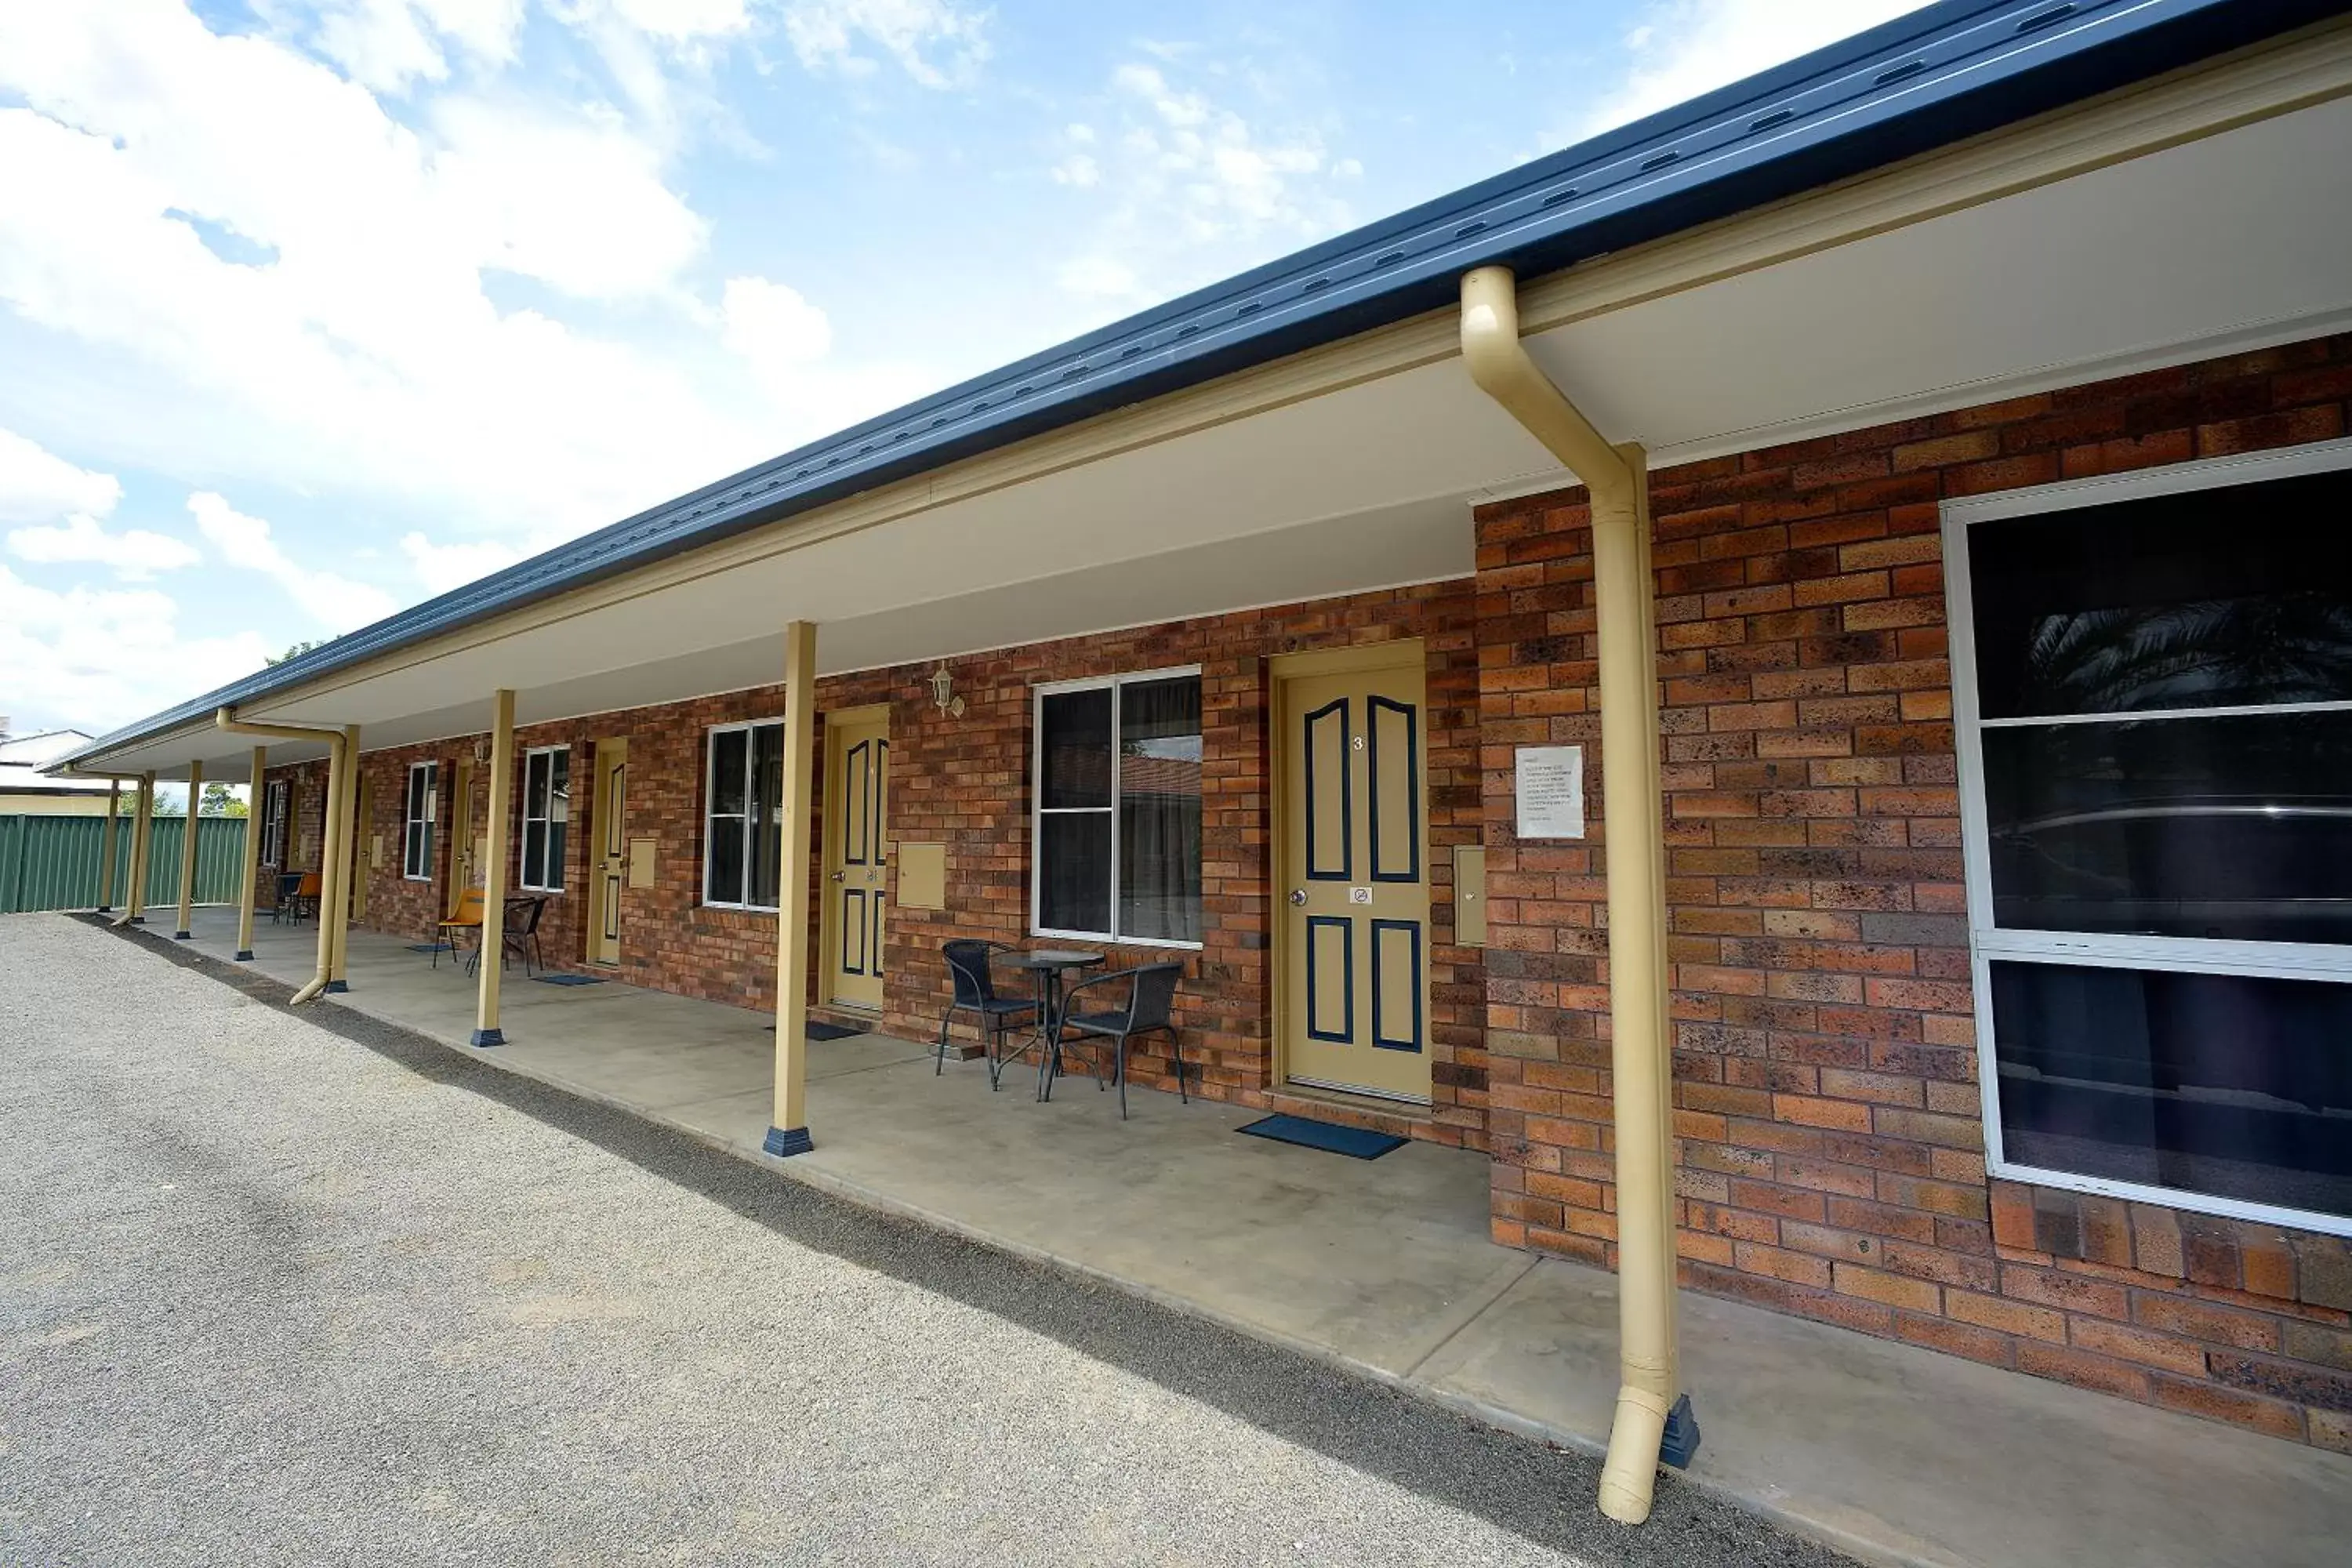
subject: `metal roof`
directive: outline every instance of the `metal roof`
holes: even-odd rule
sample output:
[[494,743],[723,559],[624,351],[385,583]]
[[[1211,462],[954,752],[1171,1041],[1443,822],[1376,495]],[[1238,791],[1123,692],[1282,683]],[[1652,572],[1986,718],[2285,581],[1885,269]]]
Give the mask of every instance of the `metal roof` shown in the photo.
[[2352,9],[2349,0],[1943,0],[1837,44],[1033,355],[664,503],[107,735],[77,756],[161,733],[481,618],[1000,447],[1453,303],[1461,272],[1500,262],[1529,277],[1665,236],[1959,141]]

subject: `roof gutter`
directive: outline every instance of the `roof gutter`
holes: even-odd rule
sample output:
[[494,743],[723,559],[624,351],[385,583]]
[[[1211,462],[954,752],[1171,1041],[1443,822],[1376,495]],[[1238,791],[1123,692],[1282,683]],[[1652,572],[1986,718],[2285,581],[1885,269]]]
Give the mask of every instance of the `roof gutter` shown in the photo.
[[1644,455],[1639,445],[1612,446],[1535,363],[1521,342],[1516,277],[1496,265],[1465,273],[1460,282],[1462,353],[1472,381],[1583,480],[1589,493],[1594,568],[1604,811],[1621,1352],[1621,1385],[1598,1497],[1602,1512],[1625,1524],[1641,1524],[1651,1512],[1657,1463],[1687,1466],[1699,1439],[1688,1399],[1678,1388],[1673,1166],[1654,592]]

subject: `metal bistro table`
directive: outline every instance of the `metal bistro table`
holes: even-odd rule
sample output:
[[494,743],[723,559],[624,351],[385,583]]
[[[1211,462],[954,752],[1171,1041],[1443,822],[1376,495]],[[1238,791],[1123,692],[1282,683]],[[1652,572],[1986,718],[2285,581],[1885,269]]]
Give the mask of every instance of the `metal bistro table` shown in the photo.
[[[1061,1070],[1061,1021],[1065,972],[1095,967],[1106,962],[1106,955],[1100,952],[1064,949],[1034,949],[998,959],[1003,967],[1030,971],[1035,975],[1038,1004],[1038,1027],[1033,1042],[1041,1049],[1038,1100],[1049,1100],[1053,1078]],[[1011,1054],[1015,1058],[1030,1047],[1024,1047]]]

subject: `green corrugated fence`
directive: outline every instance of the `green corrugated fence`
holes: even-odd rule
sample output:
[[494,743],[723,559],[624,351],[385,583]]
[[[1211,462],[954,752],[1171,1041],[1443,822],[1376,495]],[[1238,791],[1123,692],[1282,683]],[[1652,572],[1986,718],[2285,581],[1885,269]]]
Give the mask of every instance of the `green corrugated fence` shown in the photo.
[[[97,904],[107,821],[104,817],[0,815],[0,913],[90,908]],[[200,903],[234,903],[240,885],[246,822],[243,818],[199,817],[195,900]],[[175,907],[178,900],[181,850],[187,817],[154,818],[146,891],[149,909]],[[105,902],[119,910],[128,895],[132,822],[127,813],[116,819],[117,850],[114,886]]]

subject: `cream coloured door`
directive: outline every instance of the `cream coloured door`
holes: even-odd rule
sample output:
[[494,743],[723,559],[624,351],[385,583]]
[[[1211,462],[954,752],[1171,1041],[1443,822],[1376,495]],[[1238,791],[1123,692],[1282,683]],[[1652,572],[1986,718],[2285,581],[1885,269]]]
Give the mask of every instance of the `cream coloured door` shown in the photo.
[[591,881],[591,963],[617,966],[621,961],[624,894],[627,872],[626,816],[627,741],[611,739],[596,741],[593,831],[596,859]]
[[466,889],[482,886],[481,868],[476,843],[475,765],[468,757],[457,763],[451,803],[452,831],[448,840],[452,862],[446,900],[446,914],[457,914]]
[[885,915],[887,900],[887,801],[889,744],[887,710],[877,712],[827,715],[825,728],[827,774],[824,805],[826,849],[824,997],[833,1004],[878,1010],[883,1004]]
[[1396,656],[1412,661],[1362,668],[1359,656],[1306,656],[1277,663],[1281,808],[1277,921],[1284,981],[1281,1043],[1285,1077],[1290,1082],[1423,1103],[1430,1100],[1429,994],[1429,900],[1424,795],[1424,676],[1419,643],[1400,644]]

